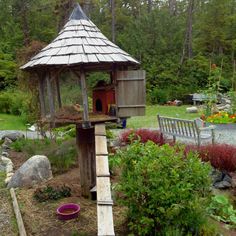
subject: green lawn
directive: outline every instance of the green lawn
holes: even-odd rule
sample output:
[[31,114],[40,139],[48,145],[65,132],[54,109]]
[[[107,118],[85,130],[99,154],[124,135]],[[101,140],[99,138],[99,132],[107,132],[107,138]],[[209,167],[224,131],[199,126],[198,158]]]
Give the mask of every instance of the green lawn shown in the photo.
[[130,128],[156,128],[157,126],[157,114],[159,114],[165,116],[180,118],[187,119],[193,119],[199,117],[200,117],[200,113],[186,113],[186,108],[190,106],[188,106],[184,105],[179,107],[175,106],[165,106],[156,105],[152,106],[147,106],[146,109],[146,114],[145,116],[133,117],[127,120],[127,127]]
[[0,130],[25,130],[25,125],[23,121],[23,118],[19,116],[17,116],[6,114],[1,114],[0,112]]
[[[182,106],[178,107],[174,106],[165,106],[156,105],[152,106],[147,106],[146,109],[146,115],[144,116],[137,117],[133,117],[127,120],[127,127],[130,128],[139,128],[144,127],[149,128],[147,127],[156,128],[157,126],[157,120],[156,115],[158,114],[171,117],[183,118],[188,119],[192,119],[196,118],[200,116],[200,114],[192,114],[186,113],[186,108],[189,106]],[[25,125],[22,117],[12,115],[4,114],[0,114],[0,130],[25,130]]]

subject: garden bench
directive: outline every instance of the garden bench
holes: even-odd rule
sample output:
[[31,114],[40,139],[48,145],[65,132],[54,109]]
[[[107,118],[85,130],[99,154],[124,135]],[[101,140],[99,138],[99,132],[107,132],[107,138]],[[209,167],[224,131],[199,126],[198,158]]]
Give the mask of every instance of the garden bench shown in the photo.
[[[157,115],[160,131],[164,136],[164,134],[168,135],[172,135],[173,137],[174,142],[176,141],[176,137],[181,137],[186,138],[193,139],[197,141],[198,146],[200,146],[202,138],[203,139],[207,139],[211,138],[211,141],[213,145],[214,143],[215,136],[214,132],[215,126],[204,127],[204,122],[200,119],[191,120],[174,118]],[[209,132],[203,132],[205,131],[211,131]]]

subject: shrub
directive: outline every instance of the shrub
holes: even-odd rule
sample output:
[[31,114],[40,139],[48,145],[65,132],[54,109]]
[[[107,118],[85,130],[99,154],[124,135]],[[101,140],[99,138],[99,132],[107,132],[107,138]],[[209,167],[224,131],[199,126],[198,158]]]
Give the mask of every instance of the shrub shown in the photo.
[[150,90],[147,96],[148,96],[147,100],[148,100],[150,104],[158,104],[162,105],[167,103],[168,100],[170,100],[170,94],[169,96],[170,91],[165,89],[160,89],[156,87],[155,87],[151,90]]
[[191,145],[186,146],[186,152],[189,152],[190,150],[198,152],[199,156],[202,160],[206,162],[210,162],[213,167],[220,170],[223,170],[231,172],[236,170],[236,147],[231,145],[225,144],[216,144],[214,145],[207,145],[201,146],[198,148],[197,146]]
[[32,96],[34,95],[18,90],[14,89],[16,90],[11,89],[0,93],[0,113],[6,113],[14,115],[20,115],[24,117],[25,118],[25,122],[30,122],[34,121],[37,117],[37,108],[33,107],[32,102]]
[[139,129],[135,130],[129,130],[122,133],[120,137],[120,142],[127,144],[128,144],[136,140],[140,140],[140,142],[145,143],[150,140],[156,144],[161,145],[163,145],[166,141],[163,136],[160,132],[156,130],[144,129]]
[[221,221],[230,225],[230,227],[236,228],[236,211],[231,203],[227,197],[223,195],[217,195],[213,197],[210,205],[208,208],[208,210],[211,216],[215,219],[219,221]]
[[11,148],[16,151],[20,152],[24,152],[27,156],[28,158],[34,155],[46,155],[48,158],[52,166],[52,170],[54,174],[56,173],[60,173],[64,172],[68,170],[76,165],[77,158],[77,154],[75,141],[76,140],[72,139],[58,143],[54,141],[48,139],[38,140],[20,139],[11,144]]
[[69,170],[70,168],[75,166],[76,165],[77,157],[77,153],[75,141],[69,140],[60,145],[55,147],[53,150],[53,148],[49,151],[48,152],[48,157],[50,162],[52,166],[52,171],[55,173],[62,173]]
[[61,198],[70,197],[71,195],[71,190],[70,188],[66,186],[58,187],[47,186],[43,188],[40,188],[36,189],[34,193],[34,197],[37,201],[42,202],[44,202],[50,200],[57,200]]
[[196,154],[189,152],[185,157],[184,150],[176,150],[176,146],[172,147],[168,145],[158,146],[149,141],[144,144],[137,142],[132,143],[126,150],[120,152],[116,154],[122,159],[121,163],[122,169],[121,181],[117,190],[121,192],[123,196],[121,201],[128,209],[129,226],[132,232],[136,235],[164,235],[171,230],[178,229],[186,235],[189,233],[198,234],[201,227],[205,222],[206,210],[210,188],[210,178],[209,180],[210,165],[201,162]]

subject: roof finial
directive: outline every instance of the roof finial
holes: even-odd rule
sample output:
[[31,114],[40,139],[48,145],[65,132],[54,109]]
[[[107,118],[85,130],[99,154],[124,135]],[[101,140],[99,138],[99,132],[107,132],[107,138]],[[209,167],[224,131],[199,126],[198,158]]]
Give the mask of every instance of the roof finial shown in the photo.
[[77,3],[75,6],[75,7],[69,19],[70,20],[80,20],[82,19],[89,20],[89,19],[84,12],[79,4]]

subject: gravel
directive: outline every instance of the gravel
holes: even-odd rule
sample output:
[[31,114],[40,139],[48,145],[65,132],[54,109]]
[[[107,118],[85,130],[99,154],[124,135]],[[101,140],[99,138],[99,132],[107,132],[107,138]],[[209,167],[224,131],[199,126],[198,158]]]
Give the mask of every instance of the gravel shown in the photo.
[[[229,125],[222,125],[216,126],[215,133],[215,137],[216,143],[224,143],[234,145],[236,145],[236,124],[235,124],[231,126]],[[39,132],[27,131],[22,131],[9,130],[5,131],[0,131],[0,139],[6,134],[17,132],[20,132],[24,134],[25,136],[26,137],[30,139],[36,139],[41,138],[41,135],[37,133]],[[193,140],[180,138],[177,137],[177,140],[183,142],[188,142],[186,143],[192,142],[190,143],[194,142]],[[114,134],[117,135],[125,130],[120,130],[116,130],[115,129]],[[205,141],[208,142],[207,140],[204,140],[201,142],[205,143]],[[49,136],[49,134],[46,135]]]
[[1,140],[3,136],[9,134],[14,133],[18,132],[16,133],[20,133],[24,134],[24,136],[30,139],[37,139],[41,138],[41,136],[38,132],[34,131],[36,132],[32,131],[26,131],[28,132],[24,131],[8,130],[1,130],[0,133],[0,140]]

